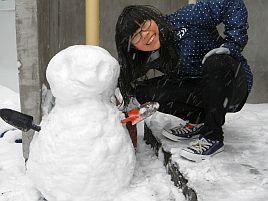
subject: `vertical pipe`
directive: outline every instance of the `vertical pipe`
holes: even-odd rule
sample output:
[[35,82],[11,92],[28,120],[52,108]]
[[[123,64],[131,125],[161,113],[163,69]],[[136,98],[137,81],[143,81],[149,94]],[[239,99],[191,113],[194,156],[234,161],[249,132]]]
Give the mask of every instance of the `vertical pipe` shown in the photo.
[[188,0],[188,4],[196,4],[196,0]]
[[86,2],[86,21],[85,19],[86,27],[86,44],[89,45],[99,45],[99,0],[85,0]]

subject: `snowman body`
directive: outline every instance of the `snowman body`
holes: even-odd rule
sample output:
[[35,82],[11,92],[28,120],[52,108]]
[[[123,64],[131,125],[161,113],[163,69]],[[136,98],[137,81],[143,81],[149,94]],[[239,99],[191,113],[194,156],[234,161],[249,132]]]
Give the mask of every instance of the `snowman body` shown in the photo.
[[101,48],[93,46],[72,46],[62,51],[52,58],[47,69],[47,78],[53,94],[56,98],[56,103],[54,108],[45,119],[41,123],[42,130],[34,136],[30,149],[29,159],[27,163],[27,173],[33,181],[38,189],[48,201],[111,201],[125,187],[127,187],[133,175],[135,163],[135,152],[126,129],[120,123],[120,113],[115,106],[111,104],[110,99],[117,84],[117,80],[119,75],[119,66],[116,60],[105,50]]

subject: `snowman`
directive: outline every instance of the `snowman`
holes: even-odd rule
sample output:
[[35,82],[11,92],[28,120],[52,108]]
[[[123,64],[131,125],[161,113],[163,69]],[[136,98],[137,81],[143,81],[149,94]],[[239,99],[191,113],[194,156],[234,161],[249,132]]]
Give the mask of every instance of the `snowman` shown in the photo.
[[30,154],[27,163],[27,173],[38,189],[48,201],[108,201],[113,200],[118,193],[128,186],[133,175],[135,163],[135,152],[128,133],[122,125],[120,121],[121,113],[110,101],[116,87],[120,69],[117,61],[105,50],[96,46],[76,45],[63,50],[54,56],[48,64],[46,75],[52,92],[56,99],[56,103],[53,109],[41,123],[42,130],[38,133],[36,133],[30,147]]

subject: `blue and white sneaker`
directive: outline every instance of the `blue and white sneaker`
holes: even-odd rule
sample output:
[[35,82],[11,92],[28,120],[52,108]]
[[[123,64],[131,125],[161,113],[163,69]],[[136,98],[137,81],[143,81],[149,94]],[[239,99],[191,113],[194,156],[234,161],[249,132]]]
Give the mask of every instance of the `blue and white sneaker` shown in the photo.
[[205,123],[197,124],[186,123],[185,125],[181,124],[179,126],[169,129],[163,129],[162,134],[163,135],[169,139],[173,141],[178,141],[187,139],[191,139],[198,138],[200,133],[201,128],[205,125],[203,124]]
[[191,143],[189,147],[185,148],[182,149],[180,154],[182,157],[192,161],[199,162],[212,156],[223,151],[224,150],[224,146],[223,142],[207,139],[203,137],[202,138]]

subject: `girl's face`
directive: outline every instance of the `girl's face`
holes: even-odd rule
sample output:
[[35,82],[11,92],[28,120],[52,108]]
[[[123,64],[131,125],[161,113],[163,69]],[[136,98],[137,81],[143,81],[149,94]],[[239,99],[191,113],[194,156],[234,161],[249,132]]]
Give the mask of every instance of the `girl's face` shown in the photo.
[[134,47],[139,50],[144,51],[152,51],[156,50],[160,48],[159,31],[158,27],[155,21],[153,20],[147,20],[142,23],[143,24],[136,23],[140,26],[136,31],[131,37],[131,42]]

